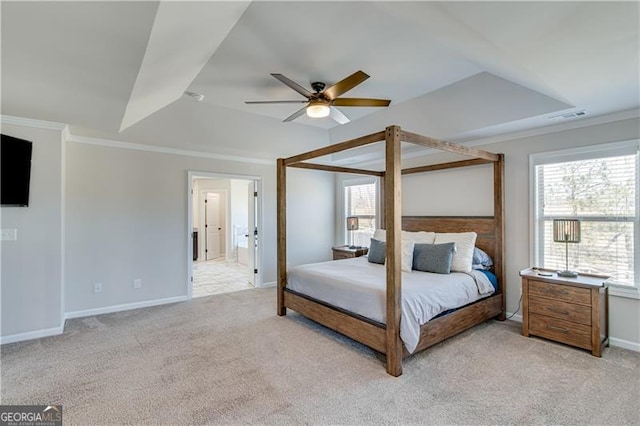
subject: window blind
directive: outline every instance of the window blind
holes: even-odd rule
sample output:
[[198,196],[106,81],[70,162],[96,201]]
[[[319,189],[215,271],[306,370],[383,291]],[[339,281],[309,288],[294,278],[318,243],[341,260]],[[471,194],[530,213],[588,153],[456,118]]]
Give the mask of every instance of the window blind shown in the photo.
[[[365,184],[345,185],[345,218],[349,216],[355,216],[359,218],[358,230],[354,231],[347,231],[348,242],[351,234],[353,238],[352,244],[358,246],[369,247],[370,243],[370,239],[374,234],[376,223],[376,186],[374,182]],[[346,219],[344,225],[346,230]]]
[[609,156],[605,154],[598,158],[542,164],[535,167],[537,216],[538,224],[538,258],[544,268],[565,269],[565,244],[553,242],[552,221],[557,218],[573,218],[581,221],[581,243],[569,244],[569,267],[584,273],[593,273],[610,275],[614,284],[635,285],[637,262],[636,245],[638,229],[638,154]]

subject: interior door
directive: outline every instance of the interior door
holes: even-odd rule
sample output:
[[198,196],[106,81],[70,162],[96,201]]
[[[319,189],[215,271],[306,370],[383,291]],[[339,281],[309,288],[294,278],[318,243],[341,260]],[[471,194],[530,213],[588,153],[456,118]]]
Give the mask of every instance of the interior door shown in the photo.
[[253,181],[248,184],[248,220],[247,263],[249,281],[255,286],[257,281],[258,259],[257,253],[258,241],[257,242],[258,234],[256,221],[257,213],[257,181]]
[[222,228],[220,210],[220,194],[208,192],[205,199],[205,215],[206,249],[205,253],[206,261],[220,257],[220,249]]

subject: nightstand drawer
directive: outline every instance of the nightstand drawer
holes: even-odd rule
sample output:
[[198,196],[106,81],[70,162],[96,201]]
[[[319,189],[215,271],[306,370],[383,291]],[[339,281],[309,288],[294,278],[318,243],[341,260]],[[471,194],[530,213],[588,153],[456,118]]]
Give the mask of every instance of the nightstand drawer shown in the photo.
[[534,295],[554,299],[590,306],[591,304],[591,293],[589,289],[585,288],[573,287],[565,285],[558,285],[541,281],[533,280],[529,280],[529,295],[532,296]]
[[333,260],[336,260],[353,258],[355,257],[352,253],[344,252],[334,251],[333,256]]
[[529,312],[586,325],[587,326],[591,326],[592,320],[591,315],[591,307],[587,306],[569,303],[557,300],[552,300],[531,295],[529,298]]
[[529,313],[529,329],[532,334],[586,349],[592,349],[592,342],[591,338],[592,328],[588,326],[532,313]]
[[345,259],[354,258],[366,255],[368,252],[368,247],[359,247],[349,248],[349,246],[340,246],[338,247],[332,247],[333,255],[333,260],[338,260]]

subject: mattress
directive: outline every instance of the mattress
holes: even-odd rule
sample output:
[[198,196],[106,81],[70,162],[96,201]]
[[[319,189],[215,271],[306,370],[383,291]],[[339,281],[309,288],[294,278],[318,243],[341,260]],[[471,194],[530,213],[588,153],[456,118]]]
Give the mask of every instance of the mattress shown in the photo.
[[[386,266],[368,262],[366,257],[355,258],[302,265],[290,268],[287,277],[287,288],[386,325]],[[410,353],[414,351],[419,341],[421,325],[445,311],[458,308],[490,295],[495,291],[488,278],[482,272],[474,270],[468,273],[439,274],[415,271],[402,272],[402,313],[400,325],[400,336],[405,346]]]

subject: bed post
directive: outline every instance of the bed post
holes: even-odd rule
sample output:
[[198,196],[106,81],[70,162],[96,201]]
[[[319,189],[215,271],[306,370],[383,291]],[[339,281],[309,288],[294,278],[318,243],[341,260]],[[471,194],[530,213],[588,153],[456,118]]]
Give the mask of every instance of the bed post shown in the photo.
[[384,185],[385,202],[384,206],[386,230],[386,319],[386,350],[387,372],[391,375],[396,377],[402,375],[402,364],[403,346],[400,336],[401,302],[401,254],[401,191],[400,126],[389,126],[386,130],[385,138],[386,166]]
[[277,315],[282,316],[286,315],[286,308],[284,302],[284,289],[286,285],[286,166],[283,158],[277,159]]
[[504,261],[505,255],[504,233],[505,229],[504,218],[504,154],[498,154],[498,161],[494,162],[494,211],[495,225],[496,253],[494,254],[495,266],[494,270],[498,279],[502,293],[502,312],[497,318],[502,321],[506,319],[506,282],[505,265]]

